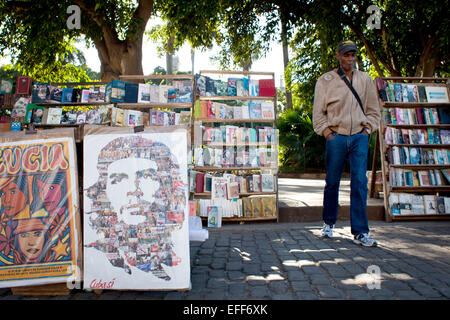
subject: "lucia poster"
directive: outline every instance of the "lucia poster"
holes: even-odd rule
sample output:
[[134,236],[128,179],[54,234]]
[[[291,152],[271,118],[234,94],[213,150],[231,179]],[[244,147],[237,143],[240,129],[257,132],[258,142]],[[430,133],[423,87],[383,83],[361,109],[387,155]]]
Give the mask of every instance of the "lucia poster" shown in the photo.
[[113,128],[108,131],[92,129],[91,134],[84,135],[84,288],[89,289],[113,289],[154,290],[188,289],[190,285],[190,271],[188,217],[187,162],[187,131],[183,129],[147,129],[143,132],[134,133],[122,128]]
[[0,287],[12,287],[63,282],[80,277],[77,260],[79,256],[80,240],[78,230],[78,194],[75,153],[72,130],[72,137],[39,139],[40,134],[35,134],[33,138],[24,136],[23,133],[5,133],[0,140]]

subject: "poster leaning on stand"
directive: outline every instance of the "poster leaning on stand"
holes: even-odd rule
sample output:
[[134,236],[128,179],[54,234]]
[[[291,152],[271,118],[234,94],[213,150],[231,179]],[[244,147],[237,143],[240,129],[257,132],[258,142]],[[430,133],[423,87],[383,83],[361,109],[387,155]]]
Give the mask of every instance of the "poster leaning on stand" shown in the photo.
[[190,261],[189,254],[187,154],[188,130],[185,126],[162,127],[150,127],[138,132],[132,128],[84,126],[84,175],[83,179],[84,209],[84,289],[149,290],[184,290],[190,288]]
[[33,134],[27,134],[23,131],[2,133],[0,139],[0,287],[16,287],[47,284],[62,283],[81,278],[81,243],[76,154],[73,128],[63,129],[39,130]]

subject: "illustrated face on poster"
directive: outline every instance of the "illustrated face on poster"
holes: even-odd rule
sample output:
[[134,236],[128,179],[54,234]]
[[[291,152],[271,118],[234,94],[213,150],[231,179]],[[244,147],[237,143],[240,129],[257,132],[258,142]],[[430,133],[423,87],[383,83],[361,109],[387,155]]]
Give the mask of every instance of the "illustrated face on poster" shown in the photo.
[[[90,156],[85,159],[85,195],[87,199],[85,206],[85,285],[91,288],[99,287],[103,283],[114,283],[114,287],[101,287],[110,289],[155,288],[171,288],[170,283],[176,280],[171,269],[182,266],[183,272],[189,272],[189,260],[186,256],[189,244],[187,229],[184,222],[187,215],[187,184],[186,143],[185,133],[180,135],[163,133],[136,135],[85,135],[85,149],[90,150]],[[110,266],[100,274],[94,270],[90,270],[89,265],[106,258]],[[163,282],[155,285],[148,276],[150,274]],[[175,155],[178,146],[182,146],[180,153]],[[96,182],[91,177],[96,177]],[[138,281],[142,277],[143,281]]]
[[0,287],[58,282],[62,282],[61,277],[70,277],[76,264],[77,236],[74,219],[76,195],[73,191],[77,189],[73,184],[75,180],[73,144],[73,139],[57,139],[57,143],[50,140],[39,140],[0,144]]

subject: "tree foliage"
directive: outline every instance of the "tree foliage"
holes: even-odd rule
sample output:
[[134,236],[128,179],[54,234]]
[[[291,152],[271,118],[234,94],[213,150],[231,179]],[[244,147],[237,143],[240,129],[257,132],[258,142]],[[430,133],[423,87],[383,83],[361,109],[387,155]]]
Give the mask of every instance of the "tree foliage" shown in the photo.
[[[125,0],[93,0],[55,1],[51,0],[21,1],[11,1],[1,0],[0,5],[0,55],[8,54],[30,74],[36,66],[44,65],[49,66],[58,61],[63,61],[63,57],[73,42],[83,36],[89,45],[94,45],[98,50],[101,63],[102,79],[109,79],[120,74],[142,72],[142,39],[146,24],[153,10],[153,0],[141,0],[137,1]],[[81,17],[80,29],[69,29],[66,22],[70,16],[66,9],[72,5],[77,5],[81,10]]]

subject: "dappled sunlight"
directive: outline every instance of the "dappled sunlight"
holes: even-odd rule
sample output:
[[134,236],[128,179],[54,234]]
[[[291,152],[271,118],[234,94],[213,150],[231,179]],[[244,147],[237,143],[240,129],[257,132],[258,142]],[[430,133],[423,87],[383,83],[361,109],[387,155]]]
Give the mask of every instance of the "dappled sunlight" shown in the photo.
[[273,274],[268,274],[267,276],[257,275],[250,275],[246,277],[246,281],[259,281],[267,283],[267,282],[274,281],[278,281],[285,280],[285,278],[279,274],[277,273]]
[[243,251],[240,249],[236,247],[235,247],[231,250],[238,253],[244,262],[245,261],[251,261],[251,254],[247,252]]

